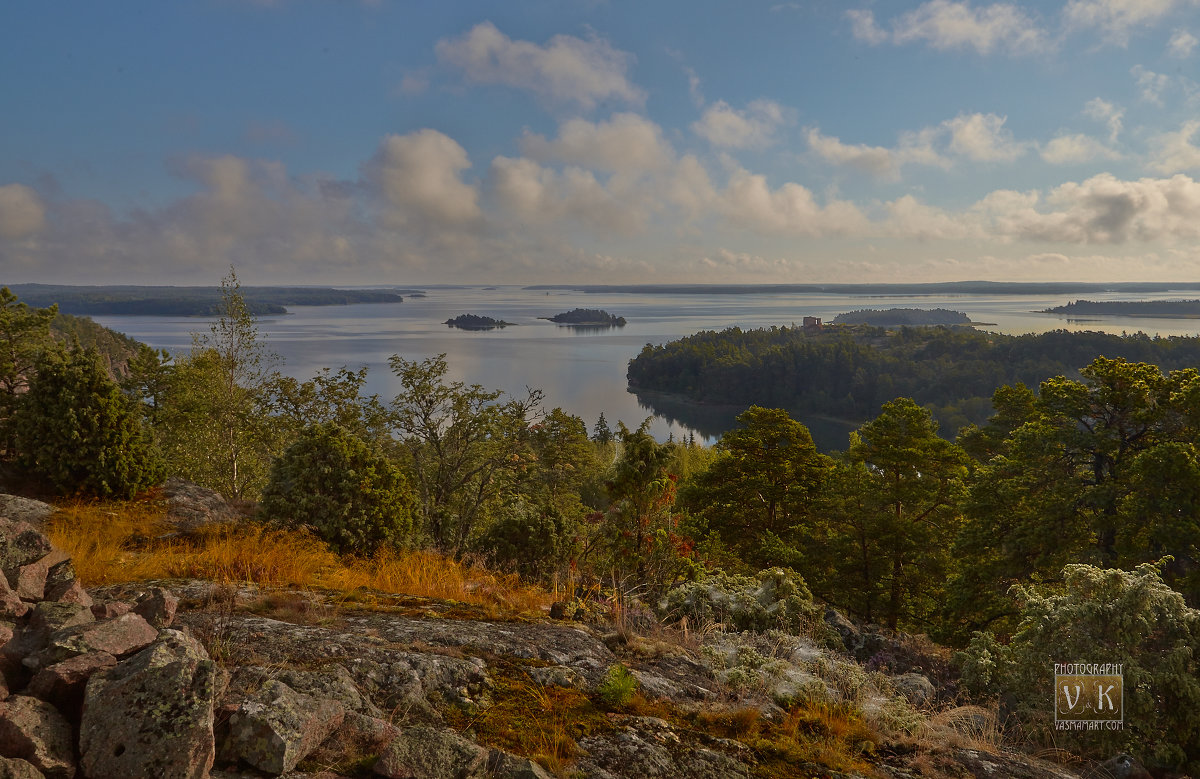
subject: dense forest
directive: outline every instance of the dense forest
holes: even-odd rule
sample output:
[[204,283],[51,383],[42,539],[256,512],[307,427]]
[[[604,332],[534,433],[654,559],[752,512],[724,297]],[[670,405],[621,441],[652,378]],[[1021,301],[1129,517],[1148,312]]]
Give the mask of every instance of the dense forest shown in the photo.
[[[217,287],[129,286],[78,286],[31,284],[19,284],[10,286],[11,292],[29,305],[39,307],[54,305],[63,313],[85,315],[206,316],[218,316],[221,312],[221,289]],[[289,305],[323,306],[362,303],[400,303],[408,290],[346,290],[326,288],[288,287],[248,287],[243,289],[242,294],[249,312],[256,316],[285,314]]]
[[445,321],[444,324],[455,328],[467,330],[488,330],[506,327],[512,323],[485,316],[472,314],[463,314]]
[[1177,318],[1191,318],[1200,317],[1200,300],[1190,300],[1158,301],[1101,301],[1079,300],[1059,306],[1045,309],[1043,313],[1054,313],[1068,316],[1094,314],[1129,316]]
[[961,312],[941,308],[929,309],[901,308],[891,308],[887,309],[863,309],[839,314],[832,320],[832,324],[863,324],[879,327],[917,326],[934,325],[968,325],[972,322],[967,315]]
[[659,346],[647,345],[629,365],[628,378],[631,390],[663,392],[701,404],[757,405],[781,407],[796,415],[815,414],[839,417],[861,422],[877,414],[882,404],[901,395],[933,409],[947,435],[970,423],[983,423],[992,412],[991,396],[999,386],[1018,383],[1033,386],[1054,375],[1078,376],[1079,369],[1100,355],[1153,364],[1167,370],[1200,364],[1200,337],[1151,338],[1143,334],[1125,336],[1059,330],[1035,335],[1008,336],[956,328],[903,328],[897,331],[860,326],[852,328],[830,328],[814,334],[799,327],[774,327],[769,329],[705,331]]
[[578,308],[571,311],[560,313],[550,317],[546,317],[549,321],[565,325],[616,327],[624,326],[626,322],[624,317],[616,316],[602,310]]
[[[256,506],[260,523],[315,536],[339,554],[366,560],[389,548],[432,550],[454,558],[474,557],[532,580],[571,583],[572,591],[608,598],[618,612],[673,617],[670,595],[686,583],[754,582],[764,621],[754,629],[823,631],[822,625],[769,619],[802,602],[816,614],[813,596],[865,623],[925,634],[956,648],[964,701],[995,704],[1025,741],[1101,757],[1128,750],[1160,774],[1200,770],[1200,483],[1200,339],[1063,333],[1008,338],[961,330],[864,328],[807,336],[793,328],[701,334],[644,352],[630,369],[682,393],[742,398],[766,392],[713,447],[653,439],[647,428],[586,422],[559,409],[546,410],[536,389],[517,396],[449,380],[445,357],[389,360],[399,391],[392,399],[363,395],[366,371],[326,370],[303,382],[276,373],[232,273],[224,285],[221,316],[189,353],[174,358],[142,346],[117,382],[95,350],[51,337],[54,308],[31,308],[0,288],[0,472],[7,488],[76,497],[127,498],[145,494],[168,475],[180,476]],[[1047,697],[1054,662],[1117,662],[1125,667],[1125,731],[1098,733],[1057,733]],[[777,402],[814,385],[804,402],[835,401],[865,415],[844,453],[821,454],[808,429]],[[987,420],[948,440],[924,403],[961,403],[963,397],[985,399]]]

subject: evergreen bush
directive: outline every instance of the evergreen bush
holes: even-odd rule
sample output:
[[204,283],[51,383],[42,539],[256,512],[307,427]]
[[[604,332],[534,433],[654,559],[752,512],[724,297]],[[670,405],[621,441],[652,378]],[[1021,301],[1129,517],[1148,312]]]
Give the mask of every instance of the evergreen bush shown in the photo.
[[48,348],[39,359],[26,393],[21,395],[13,417],[19,465],[34,478],[60,494],[87,494],[103,497],[131,498],[138,492],[160,482],[166,476],[163,461],[141,420],[139,411],[108,374],[96,350]]
[[268,519],[287,526],[309,526],[338,552],[368,555],[387,545],[402,546],[411,534],[415,499],[406,477],[376,448],[333,422],[308,427],[272,464],[270,479],[260,502],[260,511]]
[[476,543],[476,547],[498,568],[515,571],[527,579],[544,578],[566,563],[574,546],[574,532],[577,523],[571,521],[556,506],[533,504],[519,500],[508,504]]
[[613,709],[619,709],[629,705],[638,687],[638,680],[625,665],[618,663],[609,667],[604,680],[597,686],[597,692],[604,704]]
[[[1017,585],[1010,590],[1020,606],[1020,625],[1007,645],[988,633],[977,633],[966,652],[960,654],[964,683],[975,696],[999,696],[1012,720],[1020,723],[1023,731],[1046,744],[1064,747],[1101,760],[1123,751],[1133,754],[1153,771],[1178,771],[1200,776],[1200,611],[1188,607],[1181,594],[1170,589],[1162,580],[1155,564],[1143,564],[1131,572],[1074,564],[1063,568],[1063,585],[1047,591]],[[1124,730],[1054,731],[1054,664],[1117,663],[1123,666]]]

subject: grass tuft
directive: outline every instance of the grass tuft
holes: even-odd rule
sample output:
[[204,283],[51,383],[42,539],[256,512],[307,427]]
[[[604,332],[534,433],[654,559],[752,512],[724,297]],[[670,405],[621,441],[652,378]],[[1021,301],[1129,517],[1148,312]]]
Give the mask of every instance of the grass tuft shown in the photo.
[[524,583],[515,575],[500,574],[429,551],[383,550],[370,559],[339,557],[323,541],[302,530],[281,530],[251,522],[215,526],[188,537],[171,533],[161,502],[78,502],[61,507],[45,524],[50,541],[73,558],[77,575],[87,587],[157,579],[192,578],[224,583],[253,583],[268,587],[324,588],[344,593],[365,589],[424,598],[451,600],[479,606],[486,616],[512,616],[546,610],[554,597],[545,590]]

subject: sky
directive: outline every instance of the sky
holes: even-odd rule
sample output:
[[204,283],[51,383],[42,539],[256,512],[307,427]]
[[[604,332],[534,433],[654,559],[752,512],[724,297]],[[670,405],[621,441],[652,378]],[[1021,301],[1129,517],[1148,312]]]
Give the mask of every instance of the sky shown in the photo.
[[685,0],[498,0],[494,2],[420,2],[412,0],[125,0],[117,3],[43,1],[0,5],[0,282],[216,284],[234,265],[243,284],[624,283],[774,283],[987,280],[1200,281],[1200,0],[1068,0],[1056,2]]

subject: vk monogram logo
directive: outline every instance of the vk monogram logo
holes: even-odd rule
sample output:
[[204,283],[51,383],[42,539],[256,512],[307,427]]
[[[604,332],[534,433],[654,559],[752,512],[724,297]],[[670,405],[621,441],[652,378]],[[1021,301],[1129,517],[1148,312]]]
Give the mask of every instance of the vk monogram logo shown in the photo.
[[1122,666],[1118,664],[1054,664],[1055,702],[1055,727],[1061,730],[1118,730],[1123,728],[1123,683]]

